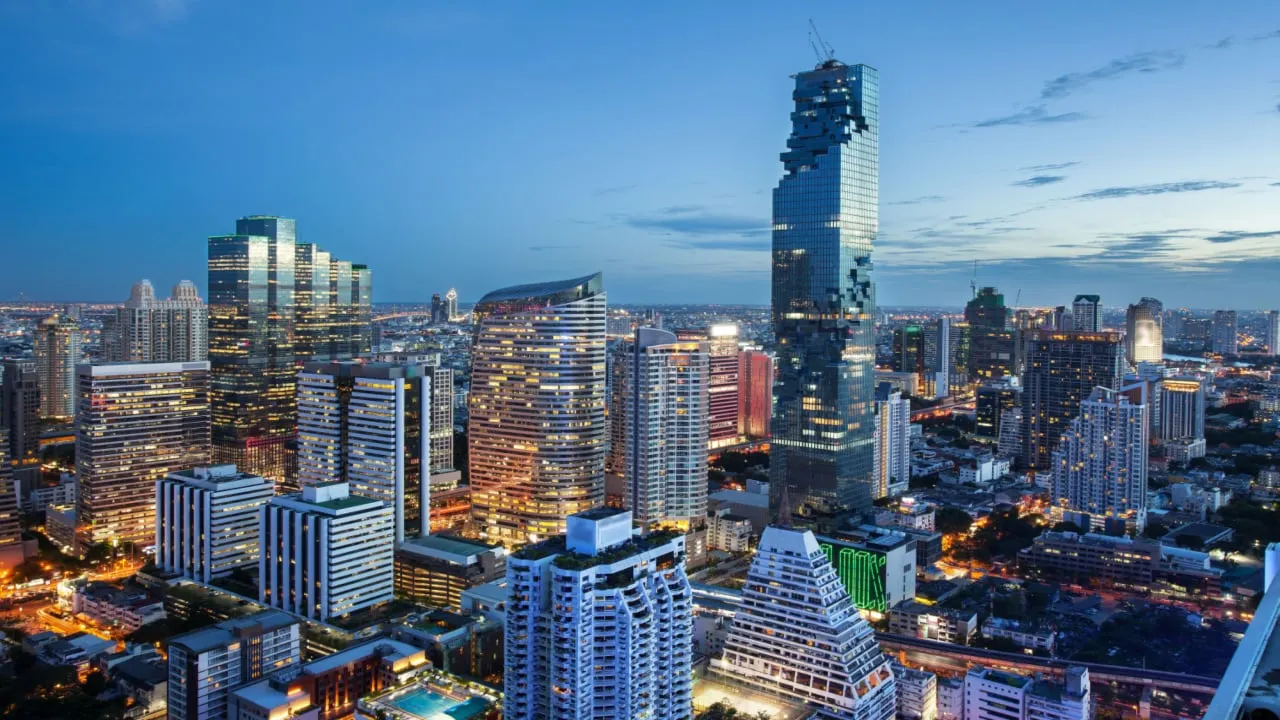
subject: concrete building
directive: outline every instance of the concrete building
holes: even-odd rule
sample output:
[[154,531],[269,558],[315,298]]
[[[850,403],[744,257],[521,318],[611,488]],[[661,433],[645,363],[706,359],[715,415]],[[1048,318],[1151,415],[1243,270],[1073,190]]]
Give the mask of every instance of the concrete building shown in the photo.
[[896,662],[892,664],[897,690],[897,719],[902,720],[937,720],[938,716],[937,678],[935,674],[924,670],[911,669]]
[[936,682],[938,716],[938,720],[965,720],[964,710],[965,688],[965,680],[962,676],[957,678],[938,678]]
[[25,559],[19,510],[19,493],[14,480],[8,444],[8,437],[0,427],[0,570],[9,570],[23,563]]
[[87,617],[97,625],[126,633],[130,633],[149,623],[164,619],[165,615],[162,596],[155,594],[143,587],[131,584],[115,585],[105,582],[91,581],[77,584],[72,599],[72,609],[74,613]]
[[407,540],[395,550],[395,595],[426,605],[459,609],[461,594],[467,589],[505,577],[506,552],[500,545],[490,545],[442,535],[425,535]]
[[171,473],[156,483],[155,563],[161,570],[206,584],[239,568],[257,568],[260,555],[260,510],[274,494],[274,483],[259,476],[239,472],[233,465],[209,466]]
[[566,535],[523,548],[509,557],[507,573],[509,596],[505,620],[506,653],[504,717],[521,720],[551,717],[570,719],[651,717],[656,720],[692,718],[692,593],[684,568],[685,537],[674,532],[658,531],[645,536],[633,535],[631,513],[604,508],[568,517]]
[[739,341],[740,327],[735,323],[716,323],[707,328],[706,334],[708,361],[708,450],[731,446],[741,441],[739,430],[740,387],[739,364]]
[[[1065,428],[1060,444],[1053,454],[1052,513],[1056,518],[1067,512],[1088,517],[1091,529],[1104,529],[1108,522],[1121,522],[1138,534],[1145,528],[1149,445],[1146,384],[1139,384],[1116,393],[1100,387],[1081,405],[1079,416]],[[1124,391],[1137,389],[1134,397]]]
[[317,659],[286,672],[238,686],[228,694],[228,720],[308,720],[340,720],[353,717],[374,717],[355,714],[360,699],[385,688],[403,685],[429,664],[423,649],[389,638],[378,638]]
[[1280,355],[1280,311],[1274,310],[1269,310],[1265,312],[1264,321],[1264,336],[1263,338],[1267,353],[1273,356]]
[[1002,638],[1010,641],[1021,648],[1034,651],[1042,651],[1047,654],[1052,654],[1055,643],[1056,633],[1050,628],[1042,628],[1014,619],[1002,618],[990,616],[981,625],[981,636],[988,639]]
[[[623,503],[632,512],[634,521],[643,526],[669,526],[689,529],[704,524],[707,510],[707,454],[710,428],[709,401],[710,359],[707,342],[679,341],[674,333],[645,327],[638,328],[632,342],[620,345],[614,359],[613,411],[610,416],[613,466],[622,476],[625,489]],[[732,375],[734,383],[733,434],[736,438],[736,369]],[[731,326],[734,331],[734,361],[736,365],[736,326]]]
[[293,616],[278,611],[266,611],[214,625],[175,637],[169,642],[168,717],[172,720],[220,720],[228,717],[228,697],[230,689],[300,663],[302,654],[302,636],[300,624]]
[[349,483],[353,494],[382,501],[394,509],[396,544],[418,534],[429,534],[431,381],[432,369],[420,363],[395,364],[378,362],[340,361],[305,364],[297,379],[298,436],[297,441],[298,483],[302,486],[333,482]]
[[171,472],[208,464],[210,452],[210,375],[208,362],[81,365],[77,370],[76,461],[79,493],[77,511],[82,547],[105,542],[149,544],[155,539],[155,484]]
[[1212,328],[1212,352],[1222,355],[1234,355],[1238,353],[1238,343],[1237,314],[1234,310],[1219,310],[1214,313]]
[[900,602],[914,599],[916,586],[916,548],[914,540],[902,533],[868,533],[852,536],[830,537],[818,536],[818,542],[843,584],[851,599],[859,610],[870,614],[883,615]]
[[455,474],[454,444],[455,392],[453,369],[442,366],[440,353],[425,354],[419,353],[389,352],[375,355],[375,361],[398,365],[421,364],[430,368],[430,419],[429,426],[430,444],[429,448],[431,475]]
[[74,504],[56,504],[45,507],[45,535],[66,554],[74,554],[76,545],[76,510]]
[[749,518],[739,515],[733,514],[729,508],[722,507],[709,513],[707,525],[707,544],[709,549],[735,553],[744,553],[750,550],[752,533],[752,524]]
[[38,461],[41,408],[41,385],[35,360],[4,360],[2,366],[3,377],[0,381],[0,433],[6,433],[11,461],[16,464],[31,464]]
[[961,610],[927,605],[913,601],[898,604],[889,612],[889,632],[922,639],[968,645],[978,633],[978,622],[976,613]]
[[975,432],[981,436],[994,439],[1000,437],[1002,430],[1002,421],[1004,413],[1020,406],[1021,387],[1017,385],[1016,379],[1011,378],[1007,381],[998,381],[986,384],[977,389],[975,403]]
[[1159,403],[1158,438],[1163,440],[1201,439],[1205,438],[1206,398],[1205,380],[1194,377],[1174,377],[1161,380],[1158,385],[1160,398]]
[[394,512],[391,506],[379,500],[352,495],[346,482],[305,486],[301,493],[273,497],[262,511],[259,535],[263,539],[259,570],[259,602],[305,617],[323,621],[389,602],[394,594]]
[[159,301],[149,280],[144,279],[134,284],[128,300],[105,318],[102,333],[103,355],[108,362],[150,363],[157,362],[195,362],[208,360],[208,311],[194,284],[185,279],[174,287],[170,298]]
[[1101,314],[1100,295],[1077,295],[1073,301],[1072,310],[1072,318],[1073,330],[1080,332],[1096,333],[1101,331]]
[[844,720],[890,720],[896,713],[896,686],[889,659],[884,655],[869,624],[860,615],[813,533],[770,525],[764,533],[750,571],[722,656],[711,661],[711,672],[755,690],[814,705],[824,714]]
[[1088,670],[1078,665],[1066,669],[1066,681],[1064,685],[1017,675],[989,668],[971,668],[965,676],[965,705],[964,720],[1092,720],[1093,708]]
[[1026,334],[1026,370],[1023,377],[1022,406],[1023,423],[1022,460],[1028,469],[1045,472],[1052,470],[1052,454],[1061,439],[1064,429],[1079,413],[1081,403],[1087,399],[1097,386],[1117,390],[1122,374],[1123,357],[1119,334],[1110,332],[1078,332],[1032,331]]
[[874,497],[879,498],[899,495],[907,491],[911,475],[910,466],[911,459],[910,438],[910,402],[899,393],[892,390],[889,384],[881,382],[876,391],[875,440],[874,449]]
[[1129,364],[1135,366],[1143,362],[1160,362],[1163,358],[1163,336],[1160,316],[1159,301],[1144,297],[1139,303],[1129,305],[1126,312],[1126,331],[1125,340],[1126,354]]
[[740,437],[749,440],[761,440],[769,437],[773,400],[773,388],[775,369],[773,356],[761,350],[746,350],[740,352],[738,372],[739,384],[738,396],[739,402],[738,416]]
[[601,274],[561,281],[512,287],[488,293],[475,307],[468,437],[472,516],[486,540],[508,544],[525,543],[563,534],[567,516],[603,505],[606,432],[606,297]]
[[82,360],[82,336],[78,320],[68,315],[55,314],[36,325],[33,340],[33,350],[40,390],[40,416],[66,420],[76,415],[76,367]]
[[1151,540],[1087,533],[1046,531],[1019,554],[1019,566],[1052,577],[1073,580],[1095,579],[1121,586],[1148,589],[1162,583],[1174,586],[1189,594],[1215,595],[1220,592],[1223,570],[1212,566],[1208,553],[1166,546]]
[[934,505],[924,502],[919,502],[913,497],[904,497],[899,503],[878,509],[875,516],[876,524],[882,526],[891,526],[931,532],[935,530],[936,509]]
[[1168,440],[1163,443],[1166,460],[1171,463],[1179,463],[1186,465],[1196,458],[1206,457],[1207,451],[1207,442],[1205,438],[1194,439],[1190,438]]

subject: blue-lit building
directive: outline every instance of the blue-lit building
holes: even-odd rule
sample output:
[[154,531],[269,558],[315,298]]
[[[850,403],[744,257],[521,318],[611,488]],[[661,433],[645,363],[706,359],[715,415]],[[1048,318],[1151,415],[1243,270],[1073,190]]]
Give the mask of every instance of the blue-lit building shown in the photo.
[[779,384],[773,422],[771,503],[776,510],[785,485],[793,510],[869,507],[872,499],[874,416],[875,302],[871,255],[878,228],[878,73],[866,65],[849,66],[832,59],[795,76],[793,129],[781,158],[786,172],[773,194],[772,314],[777,341]]

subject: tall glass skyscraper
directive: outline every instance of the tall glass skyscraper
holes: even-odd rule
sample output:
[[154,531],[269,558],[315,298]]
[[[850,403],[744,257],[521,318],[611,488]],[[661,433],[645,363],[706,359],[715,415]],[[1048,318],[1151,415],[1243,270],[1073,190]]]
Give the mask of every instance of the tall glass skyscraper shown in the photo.
[[776,509],[784,486],[794,507],[857,508],[871,505],[874,437],[874,326],[875,304],[871,254],[878,230],[878,72],[870,67],[829,60],[795,76],[793,129],[781,158],[786,172],[773,194],[772,314],[778,348],[779,387],[773,425],[772,504]]
[[603,504],[606,425],[606,298],[600,273],[563,281],[511,287],[488,293],[475,307],[468,440],[473,519],[489,541],[515,545],[563,534],[567,517]]

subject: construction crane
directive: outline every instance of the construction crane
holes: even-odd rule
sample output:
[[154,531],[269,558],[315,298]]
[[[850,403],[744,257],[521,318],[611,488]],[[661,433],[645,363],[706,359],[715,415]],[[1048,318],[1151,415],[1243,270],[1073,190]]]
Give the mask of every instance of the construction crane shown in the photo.
[[[818,57],[820,63],[835,59],[834,49],[824,41],[811,17],[809,23],[811,30],[811,34],[810,43]],[[817,46],[814,46],[813,37],[817,39]],[[820,45],[822,52],[819,52]]]
[[973,273],[970,284],[971,288],[971,295],[974,299],[977,297],[977,291],[976,278],[978,263],[976,259],[973,262]]

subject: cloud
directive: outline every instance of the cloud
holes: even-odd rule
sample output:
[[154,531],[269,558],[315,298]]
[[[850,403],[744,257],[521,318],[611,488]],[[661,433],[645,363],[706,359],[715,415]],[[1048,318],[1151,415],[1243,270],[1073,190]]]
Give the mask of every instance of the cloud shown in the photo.
[[573,249],[581,247],[577,245],[535,245],[528,248],[530,251],[539,252],[550,250]]
[[1206,237],[1205,240],[1211,243],[1220,244],[1232,243],[1243,240],[1255,239],[1280,238],[1280,230],[1272,230],[1270,231],[1259,231],[1255,232],[1245,231],[1222,231],[1212,236]]
[[1280,29],[1279,29],[1249,38],[1254,42],[1275,39],[1280,39]]
[[1235,36],[1228,36],[1223,38],[1216,43],[1210,46],[1210,49],[1216,49],[1221,50],[1228,49],[1234,45],[1236,41]]
[[1271,183],[1271,186],[1276,187],[1280,187],[1280,181],[1275,182]]
[[600,188],[594,191],[593,195],[598,197],[607,195],[623,193],[634,189],[639,185],[636,184]]
[[1123,198],[1127,197],[1165,194],[1236,188],[1242,185],[1237,182],[1211,181],[1185,181],[1181,182],[1156,184],[1137,186],[1121,186],[1105,188],[1078,195],[1073,198],[1079,200],[1093,200]]
[[1045,105],[1028,106],[1013,114],[973,122],[968,126],[974,128],[985,128],[1005,126],[1013,126],[1047,124],[1054,124],[1087,120],[1089,116],[1076,112],[1070,112],[1051,114],[1046,110]]
[[713,213],[698,205],[670,206],[651,214],[626,216],[622,220],[626,225],[640,230],[657,231],[676,238],[671,245],[692,249],[721,250],[767,250],[770,245],[770,224],[768,220],[751,217]]
[[1078,72],[1065,74],[1046,82],[1040,96],[1041,100],[1061,99],[1096,82],[1116,79],[1135,73],[1151,73],[1180,68],[1187,58],[1183,53],[1168,51],[1153,51],[1140,53],[1111,61],[1105,65],[1086,72]]
[[911,199],[888,202],[887,205],[915,205],[920,204],[942,202],[946,200],[945,196],[933,195],[928,195]]
[[1015,186],[1031,188],[1044,186],[1059,183],[1066,179],[1065,176],[1057,175],[1037,175],[1015,182],[1011,184]]
[[1022,171],[1035,172],[1041,172],[1056,171],[1080,165],[1080,161],[1071,161],[1067,162],[1050,164],[1035,165],[1018,168]]

